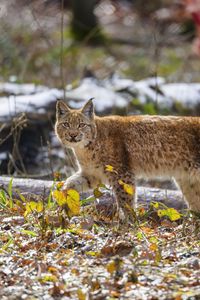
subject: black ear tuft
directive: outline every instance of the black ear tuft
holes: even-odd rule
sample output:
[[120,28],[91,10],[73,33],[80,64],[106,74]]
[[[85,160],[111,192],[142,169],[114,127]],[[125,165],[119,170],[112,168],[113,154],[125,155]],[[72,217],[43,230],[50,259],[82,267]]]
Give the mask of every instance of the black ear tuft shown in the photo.
[[59,100],[56,105],[56,110],[57,116],[62,116],[70,112],[70,110],[66,103],[60,100]]
[[94,108],[93,101],[91,101],[95,98],[91,98],[84,106],[82,109],[82,113],[87,117],[89,118],[93,118],[94,116]]

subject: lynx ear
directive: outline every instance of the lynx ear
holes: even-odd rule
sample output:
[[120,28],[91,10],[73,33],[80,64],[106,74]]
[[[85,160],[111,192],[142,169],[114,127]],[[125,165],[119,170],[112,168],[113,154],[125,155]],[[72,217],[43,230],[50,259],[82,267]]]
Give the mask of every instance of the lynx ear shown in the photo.
[[89,118],[93,118],[94,114],[94,106],[92,100],[95,98],[91,98],[84,106],[82,109],[82,113],[87,117]]
[[66,103],[60,100],[60,101],[57,102],[56,107],[56,113],[57,117],[59,117],[65,115],[65,114],[70,112],[70,110]]

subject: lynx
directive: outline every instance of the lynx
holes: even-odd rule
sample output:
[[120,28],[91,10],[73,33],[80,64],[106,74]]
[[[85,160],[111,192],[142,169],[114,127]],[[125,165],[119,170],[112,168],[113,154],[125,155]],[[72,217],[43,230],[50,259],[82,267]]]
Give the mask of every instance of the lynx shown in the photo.
[[[130,206],[134,207],[136,204],[136,195],[132,195],[125,190],[122,181],[129,186],[135,191],[135,186],[136,178],[140,177],[165,176],[174,178],[182,191],[186,201],[192,211],[200,212],[200,117],[152,116],[143,115],[122,117],[123,116],[113,116],[99,117],[95,115],[93,101],[89,100],[82,109],[76,110],[72,110],[62,101],[57,102],[56,124],[55,126],[56,134],[63,145],[72,148],[77,159],[79,170],[65,181],[64,190],[72,188],[81,192],[95,187],[101,183],[110,185],[113,189],[117,201],[118,207],[122,209],[127,220],[131,219],[130,214]],[[112,166],[110,171],[106,170],[107,165]]]

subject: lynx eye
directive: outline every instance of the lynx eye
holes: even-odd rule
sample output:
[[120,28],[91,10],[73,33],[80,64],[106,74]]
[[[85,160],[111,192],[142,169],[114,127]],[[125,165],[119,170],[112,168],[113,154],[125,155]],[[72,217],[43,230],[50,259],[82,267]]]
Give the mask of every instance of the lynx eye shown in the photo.
[[78,127],[81,128],[83,128],[87,126],[88,125],[84,123],[80,123]]
[[62,125],[63,127],[67,128],[71,127],[70,126],[68,122],[64,122]]

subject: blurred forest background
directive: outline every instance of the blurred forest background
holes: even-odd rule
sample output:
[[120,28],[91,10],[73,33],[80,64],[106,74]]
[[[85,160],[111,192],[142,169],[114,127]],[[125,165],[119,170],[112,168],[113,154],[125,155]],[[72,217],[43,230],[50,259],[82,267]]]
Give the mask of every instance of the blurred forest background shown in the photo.
[[[182,0],[156,0],[152,1],[138,0],[72,0],[31,0],[1,0],[0,9],[0,18],[1,22],[0,33],[0,62],[1,66],[0,77],[2,81],[13,80],[20,82],[31,82],[56,87],[62,86],[62,79],[65,83],[71,83],[83,77],[86,69],[92,70],[99,78],[104,78],[114,72],[119,72],[128,78],[139,79],[155,75],[164,76],[170,82],[175,81],[193,82],[200,80],[200,61],[192,49],[192,42],[197,33],[198,29],[192,16],[194,10],[198,11],[198,0],[196,6],[190,8],[192,1]],[[63,66],[61,75],[60,62]],[[62,41],[63,45],[61,50]]]
[[9,175],[52,178],[55,171],[70,175],[73,171],[70,155],[66,157],[54,135],[55,112],[56,99],[63,98],[73,107],[79,107],[91,97],[95,97],[97,113],[102,114],[112,113],[129,114],[145,113],[150,114],[167,114],[198,115],[200,110],[200,87],[198,83],[200,79],[200,11],[199,2],[194,0],[82,0],[1,0],[0,5],[0,97],[0,173]]

